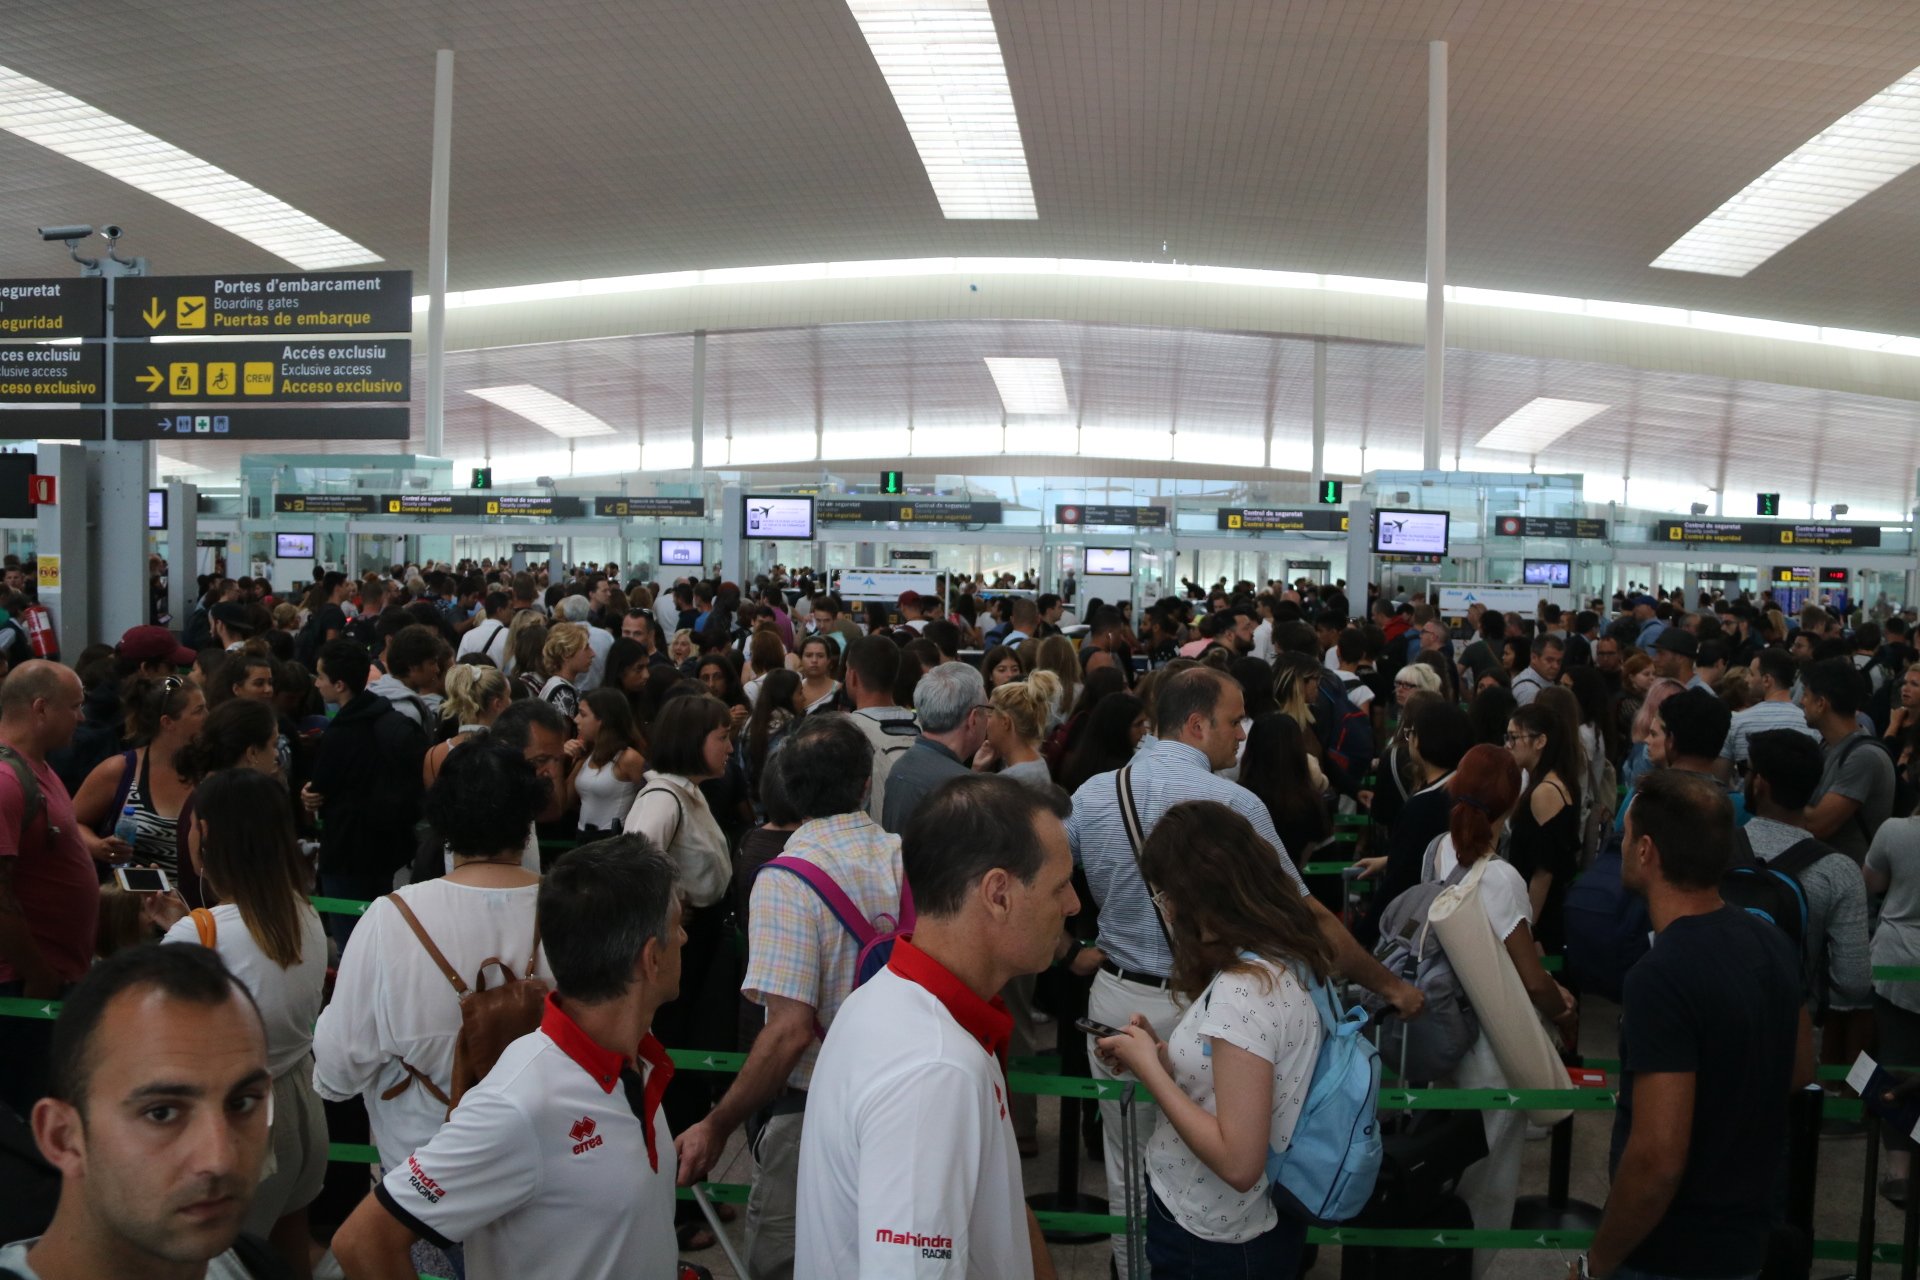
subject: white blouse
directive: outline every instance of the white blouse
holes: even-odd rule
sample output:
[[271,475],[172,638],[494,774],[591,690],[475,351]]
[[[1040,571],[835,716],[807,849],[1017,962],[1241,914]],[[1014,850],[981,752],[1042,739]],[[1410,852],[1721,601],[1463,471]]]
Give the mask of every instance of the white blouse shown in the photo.
[[679,868],[679,884],[692,907],[709,907],[723,898],[732,877],[731,853],[726,840],[698,786],[683,776],[650,770],[645,775],[645,783],[625,820],[624,832],[646,835],[674,859]]

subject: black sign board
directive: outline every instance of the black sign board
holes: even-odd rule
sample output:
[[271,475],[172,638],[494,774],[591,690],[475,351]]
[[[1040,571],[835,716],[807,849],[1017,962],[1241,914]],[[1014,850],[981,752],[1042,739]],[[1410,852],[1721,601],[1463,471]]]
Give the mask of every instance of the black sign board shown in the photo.
[[100,441],[105,440],[105,415],[103,410],[17,410],[0,413],[0,440],[67,440]]
[[0,346],[0,402],[44,404],[58,402],[100,403],[106,399],[104,383],[104,348],[100,345],[30,345]]
[[1536,537],[1569,540],[1604,540],[1608,535],[1608,521],[1600,519],[1553,517],[1499,516],[1495,519],[1494,530],[1495,536],[1512,537]]
[[301,334],[356,333],[404,333],[412,331],[412,272],[376,271],[123,278],[116,289],[115,333],[122,338],[168,335],[286,337]]
[[379,501],[379,511],[389,515],[434,516],[478,516],[481,512],[481,497],[470,494],[449,494],[412,493],[383,495]]
[[317,401],[404,401],[410,398],[411,342],[404,339],[344,339],[295,342],[176,344],[162,347],[122,348],[116,360],[114,390],[116,402],[214,402],[259,403]]
[[329,409],[236,409],[206,407],[193,411],[122,409],[115,418],[115,436],[122,440],[171,440],[190,436],[247,440],[406,440],[409,433],[409,410],[405,408]]
[[595,497],[593,510],[594,516],[621,518],[696,518],[705,516],[705,503],[703,497]]
[[1746,575],[1738,571],[1700,571],[1695,575],[1698,580],[1704,582],[1716,581],[1721,582],[1740,582]]
[[1789,546],[1809,548],[1868,548],[1881,546],[1881,527],[1812,523],[1799,524],[1737,520],[1674,519],[1656,521],[1653,534],[1654,541],[1767,546]]
[[1002,519],[1001,503],[934,499],[845,499],[821,498],[816,501],[816,519],[824,523],[931,523],[998,524]]
[[481,514],[489,516],[509,515],[547,517],[579,517],[585,514],[585,501],[579,497],[517,494],[498,494],[481,499]]
[[1819,575],[1819,579],[1822,583],[1844,585],[1849,581],[1850,574],[1847,568],[1821,568]]
[[105,335],[104,280],[98,279],[14,279],[0,281],[0,339],[100,338]]
[[1130,506],[1098,505],[1055,505],[1055,523],[1070,526],[1113,526],[1143,528],[1165,528],[1167,524],[1167,508],[1154,505]]
[[274,510],[276,514],[373,515],[378,509],[376,495],[355,493],[332,493],[310,494],[282,493],[275,495]]
[[0,518],[18,519],[31,518],[37,513],[29,498],[30,478],[35,472],[37,461],[35,455],[23,454],[0,454]]
[[1344,512],[1320,509],[1239,508],[1217,508],[1217,529],[1233,531],[1295,531],[1348,532],[1348,515]]
[[1286,560],[1286,566],[1288,570],[1330,571],[1332,566],[1330,561],[1322,559],[1294,560]]

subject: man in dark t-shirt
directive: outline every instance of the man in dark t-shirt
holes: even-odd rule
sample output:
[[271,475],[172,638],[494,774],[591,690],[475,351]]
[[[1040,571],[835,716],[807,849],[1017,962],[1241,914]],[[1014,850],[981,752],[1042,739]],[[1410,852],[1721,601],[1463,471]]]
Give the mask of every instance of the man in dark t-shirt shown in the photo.
[[1733,818],[1730,803],[1708,778],[1668,768],[1642,777],[1625,822],[1622,883],[1646,897],[1657,938],[1651,951],[1628,972],[1623,989],[1621,1028],[1622,1079],[1610,1153],[1612,1192],[1590,1252],[1575,1264],[1569,1275],[1657,1280],[1758,1276],[1764,1264],[1787,1140],[1789,1099],[1814,1077],[1810,1025],[1801,1001],[1797,956],[1782,930],[1722,900],[1717,887],[1733,856]]

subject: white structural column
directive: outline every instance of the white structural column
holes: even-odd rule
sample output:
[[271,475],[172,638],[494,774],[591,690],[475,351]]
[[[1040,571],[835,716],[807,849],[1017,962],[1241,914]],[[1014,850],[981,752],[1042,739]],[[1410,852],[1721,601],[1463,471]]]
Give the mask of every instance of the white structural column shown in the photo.
[[1446,227],[1447,185],[1448,45],[1441,40],[1429,44],[1429,79],[1426,304],[1423,469],[1433,471],[1440,469],[1445,343]]
[[1326,384],[1327,342],[1323,337],[1314,341],[1312,445],[1311,472],[1316,493],[1326,478],[1324,460],[1326,433]]
[[431,174],[428,281],[428,354],[424,452],[431,457],[444,456],[446,297],[448,278],[448,235],[452,96],[453,92],[454,51],[442,49],[436,55]]
[[701,485],[704,463],[704,403],[707,335],[705,330],[696,330],[694,336],[691,394],[692,469],[695,486]]

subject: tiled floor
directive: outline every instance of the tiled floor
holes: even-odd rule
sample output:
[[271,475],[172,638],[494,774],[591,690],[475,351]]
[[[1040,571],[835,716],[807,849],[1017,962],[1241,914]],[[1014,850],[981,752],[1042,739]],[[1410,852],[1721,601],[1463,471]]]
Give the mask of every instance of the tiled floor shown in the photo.
[[[1853,1239],[1858,1229],[1865,1137],[1822,1139],[1816,1205],[1816,1236],[1825,1239]],[[1600,1206],[1607,1195],[1607,1153],[1613,1113],[1576,1113],[1571,1188],[1572,1198]],[[1560,1280],[1570,1253],[1527,1251],[1501,1254],[1489,1272],[1489,1280]],[[1059,1106],[1053,1099],[1043,1099],[1040,1106],[1041,1158],[1028,1161],[1025,1169],[1029,1192],[1050,1189],[1055,1179]],[[1054,1246],[1053,1256],[1059,1280],[1102,1280],[1108,1274],[1106,1245]],[[1598,1000],[1590,1002],[1583,1018],[1582,1047],[1594,1057],[1615,1057],[1617,1007]],[[1546,1191],[1549,1143],[1541,1140],[1527,1143],[1520,1186],[1523,1195]],[[718,1182],[750,1182],[752,1165],[737,1134],[712,1178]],[[1901,1220],[1885,1200],[1879,1201],[1877,1239],[1889,1242],[1900,1240]],[[716,1247],[688,1257],[710,1268],[717,1279],[736,1280],[721,1250]],[[1104,1173],[1098,1161],[1082,1160],[1081,1188],[1090,1194],[1105,1195]],[[1311,1274],[1321,1280],[1331,1280],[1339,1274],[1339,1249],[1324,1249]],[[1848,1276],[1852,1268],[1845,1262],[1816,1262],[1812,1274],[1816,1278]],[[729,1228],[737,1248],[744,1239],[744,1212]],[[1891,1263],[1874,1267],[1875,1277],[1894,1277],[1899,1269]],[[1041,1028],[1043,1045],[1051,1040],[1049,1031]]]

